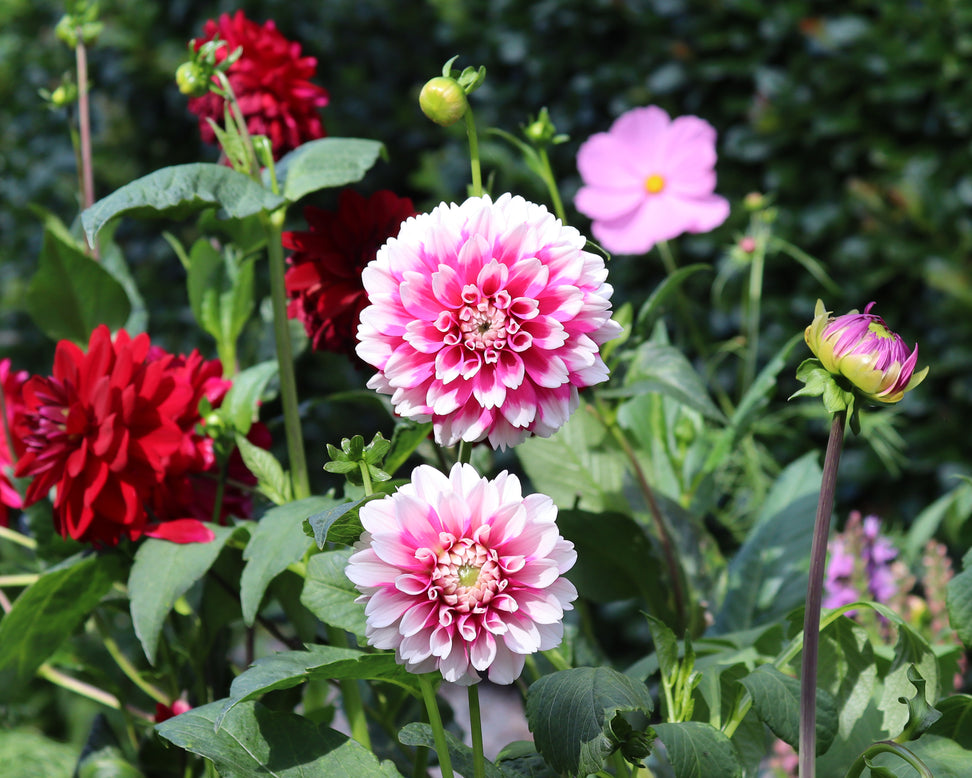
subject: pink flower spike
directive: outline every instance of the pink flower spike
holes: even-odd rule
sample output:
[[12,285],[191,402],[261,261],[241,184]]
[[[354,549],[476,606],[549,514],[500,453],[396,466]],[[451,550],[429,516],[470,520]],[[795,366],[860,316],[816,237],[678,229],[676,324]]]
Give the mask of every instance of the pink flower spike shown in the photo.
[[485,671],[492,683],[511,684],[521,674],[526,655],[558,646],[563,636],[563,616],[577,596],[576,588],[563,575],[577,561],[573,545],[559,534],[556,523],[557,509],[549,497],[537,494],[523,498],[518,478],[504,471],[493,480],[481,478],[471,466],[456,464],[448,476],[425,464],[414,469],[411,481],[392,495],[363,505],[359,513],[364,530],[345,572],[361,593],[367,618],[366,637],[374,648],[395,650],[397,661],[415,674],[439,670],[445,680],[465,685],[476,683]]
[[609,374],[598,347],[621,332],[621,327],[610,318],[612,287],[606,283],[607,271],[601,258],[584,250],[585,238],[574,228],[566,227],[543,207],[505,193],[494,202],[487,196],[470,198],[460,205],[444,203],[427,213],[405,220],[397,237],[386,241],[361,276],[371,304],[361,312],[356,353],[379,371],[368,383],[368,387],[390,395],[397,414],[420,421],[433,421],[436,442],[445,446],[487,439],[495,449],[515,445],[531,434],[550,436],[578,405],[578,390],[605,380]]
[[710,124],[696,116],[684,116],[671,120],[666,112],[656,105],[631,110],[619,117],[607,132],[594,134],[578,149],[577,164],[584,184],[575,195],[575,208],[593,220],[591,231],[606,250],[619,254],[643,254],[660,241],[672,239],[686,232],[707,232],[721,225],[729,215],[729,202],[715,193],[716,132]]

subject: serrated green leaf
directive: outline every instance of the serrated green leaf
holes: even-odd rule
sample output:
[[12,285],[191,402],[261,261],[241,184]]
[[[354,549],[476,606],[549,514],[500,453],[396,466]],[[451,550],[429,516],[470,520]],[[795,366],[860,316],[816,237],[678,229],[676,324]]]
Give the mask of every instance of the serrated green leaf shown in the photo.
[[182,748],[212,761],[221,778],[250,778],[257,775],[279,778],[307,778],[313,776],[332,778],[360,778],[367,776],[377,778],[402,778],[390,761],[379,762],[373,754],[358,743],[330,728],[317,726],[308,719],[293,713],[273,711],[257,702],[244,702],[234,708],[223,718],[221,729],[215,730],[215,721],[225,703],[218,701],[189,711],[156,726],[156,731],[161,737]]
[[926,682],[914,665],[909,665],[907,671],[907,678],[917,691],[911,698],[901,697],[897,698],[899,702],[908,706],[908,720],[898,742],[914,739],[927,730],[937,721],[942,718],[942,713],[928,703],[926,696]]
[[[799,741],[800,697],[800,681],[784,674],[772,665],[760,665],[756,670],[739,680],[749,693],[753,701],[753,707],[760,719],[781,739],[797,749]],[[823,688],[816,690],[816,751],[818,755],[826,752],[836,736],[838,726],[836,705],[832,696]]]
[[283,505],[293,500],[293,488],[289,474],[284,471],[280,463],[271,452],[252,443],[244,435],[236,434],[236,444],[243,462],[247,468],[257,479],[257,489],[266,497],[277,505]]
[[317,645],[310,645],[307,650],[283,652],[259,659],[232,681],[229,698],[223,701],[225,706],[216,719],[219,726],[226,714],[236,705],[275,690],[290,688],[301,684],[312,678],[335,680],[351,679],[392,681],[419,694],[419,689],[414,676],[395,661],[395,655],[389,652],[369,653],[356,649]]
[[249,541],[243,552],[243,558],[246,562],[240,581],[241,606],[244,623],[253,626],[262,599],[269,583],[291,564],[301,560],[310,546],[301,526],[308,512],[318,511],[334,502],[330,497],[315,496],[269,509],[252,527]]
[[53,340],[68,340],[86,346],[91,332],[100,324],[105,324],[113,331],[124,326],[131,312],[131,304],[123,285],[94,259],[86,255],[72,239],[48,228],[44,234],[38,269],[28,285],[24,301],[25,308],[39,329]]
[[354,501],[334,505],[307,518],[308,525],[319,548],[323,549],[327,542],[334,542],[350,545],[357,541],[363,530],[359,517],[359,508],[369,500],[384,497],[380,494],[366,496]]
[[220,414],[232,427],[237,432],[243,435],[247,434],[254,419],[258,417],[258,407],[267,385],[277,373],[278,367],[276,360],[268,360],[244,370],[234,377],[232,386],[224,398],[219,410]]
[[660,671],[663,677],[669,678],[678,671],[678,643],[674,632],[662,621],[649,614],[645,614],[648,621]]
[[276,173],[284,198],[293,203],[310,193],[323,189],[345,186],[362,179],[367,171],[374,165],[384,148],[381,142],[366,139],[330,137],[311,141],[286,154],[276,165]]
[[12,700],[33,677],[38,668],[50,657],[95,607],[122,573],[122,559],[116,553],[72,557],[61,565],[46,571],[30,586],[19,595],[0,622],[0,702],[6,703]]
[[353,549],[340,549],[313,555],[308,563],[307,574],[303,591],[301,595],[301,603],[326,624],[343,629],[357,636],[365,636],[366,624],[364,604],[355,601],[360,594],[344,572]]
[[667,756],[678,778],[742,778],[743,773],[742,766],[731,741],[719,730],[707,723],[692,721],[678,723],[656,724],[654,728],[659,740],[665,745]]
[[[474,776],[474,757],[472,748],[466,745],[446,730],[445,735],[446,743],[454,770],[462,776]],[[430,726],[424,723],[413,722],[408,724],[399,731],[399,741],[405,745],[425,747],[435,751],[434,735]],[[484,760],[485,764],[484,774],[486,778],[506,778],[504,772],[498,767],[488,760]]]
[[948,582],[946,592],[946,600],[950,626],[955,630],[963,644],[968,648],[972,648],[972,554],[967,554],[963,562],[963,570]]
[[82,213],[81,218],[89,243],[93,243],[97,234],[108,221],[118,216],[145,217],[166,217],[179,220],[210,207],[220,206],[231,218],[240,218],[274,210],[287,202],[284,198],[271,192],[245,175],[223,165],[210,163],[193,163],[163,168],[129,183],[94,204]]
[[134,630],[150,663],[155,664],[157,644],[165,619],[177,600],[212,566],[225,544],[237,528],[206,524],[215,536],[211,542],[181,544],[149,537],[139,546],[129,577],[128,585],[132,618]]
[[617,746],[610,729],[611,723],[617,713],[636,711],[650,716],[653,704],[651,696],[644,684],[634,680],[608,667],[582,667],[554,672],[542,677],[531,685],[527,692],[526,710],[529,727],[534,736],[537,749],[557,772],[584,775],[602,770],[606,760]]

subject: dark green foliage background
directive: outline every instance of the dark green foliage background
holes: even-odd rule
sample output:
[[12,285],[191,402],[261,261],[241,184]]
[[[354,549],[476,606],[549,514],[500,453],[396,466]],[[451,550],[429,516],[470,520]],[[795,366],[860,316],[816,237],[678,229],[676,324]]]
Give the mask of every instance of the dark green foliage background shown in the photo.
[[[324,119],[331,135],[368,137],[386,142],[392,156],[364,180],[361,190],[388,187],[413,197],[421,210],[462,195],[468,168],[461,127],[444,131],[421,117],[416,98],[420,85],[456,53],[459,66],[484,64],[487,82],[472,98],[479,124],[514,132],[544,105],[570,141],[551,152],[572,221],[584,232],[589,224],[568,206],[578,185],[574,157],[579,143],[631,107],[655,103],[675,114],[697,113],[719,130],[719,189],[735,206],[729,223],[712,234],[678,240],[682,260],[715,262],[746,220],[740,199],[753,189],[774,194],[780,210],[778,233],[822,260],[845,294],[824,300],[837,313],[878,300],[878,311],[911,342],[918,340],[932,376],[903,403],[901,428],[910,458],[904,479],[893,481],[866,446],[847,452],[838,509],[871,509],[903,523],[968,471],[966,432],[972,422],[969,249],[972,244],[972,79],[972,10],[955,1],[857,0],[825,14],[812,2],[737,0],[432,0],[404,3],[394,0],[218,2],[107,0],[101,3],[105,32],[90,53],[97,195],[104,196],[125,183],[165,165],[215,159],[215,150],[204,146],[171,76],[206,19],[240,7],[257,22],[273,17],[282,32],[319,60],[317,80],[331,91]],[[40,249],[41,225],[29,206],[38,203],[69,221],[76,216],[76,170],[63,111],[50,111],[36,95],[73,67],[73,56],[52,34],[64,7],[50,0],[7,0],[0,7],[0,349],[28,370],[47,371],[52,350],[20,307]],[[174,225],[124,222],[117,235],[150,306],[150,333],[171,350],[210,345],[194,329],[185,294],[183,270],[158,233]],[[809,321],[820,288],[790,261],[771,259],[766,272],[764,359]],[[484,137],[485,172],[495,175],[493,192],[512,190],[542,201],[545,194],[506,144]],[[619,300],[642,301],[663,275],[655,255],[644,258],[618,258],[610,264]],[[306,394],[361,385],[365,377],[326,355],[304,355],[300,367]],[[721,339],[738,334],[738,322],[727,304],[712,302],[705,280],[689,285],[699,315]],[[811,420],[780,450],[781,465],[824,440],[825,424]],[[310,420],[309,440],[361,431],[361,415],[344,414],[347,430],[334,420]],[[778,400],[797,388],[787,370]],[[330,205],[333,192],[317,199]]]

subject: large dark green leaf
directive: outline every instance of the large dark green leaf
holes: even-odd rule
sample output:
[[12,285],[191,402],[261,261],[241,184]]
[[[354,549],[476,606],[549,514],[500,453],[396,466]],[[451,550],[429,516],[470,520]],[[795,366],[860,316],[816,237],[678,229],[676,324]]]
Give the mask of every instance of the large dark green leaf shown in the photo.
[[41,575],[32,585],[23,591],[0,621],[0,701],[5,703],[13,699],[30,680],[41,665],[50,657],[96,606],[112,585],[122,574],[121,558],[115,554],[100,554],[73,558]]
[[216,719],[223,707],[222,700],[195,709],[157,725],[156,730],[160,736],[182,748],[212,761],[221,778],[251,778],[256,775],[279,778],[402,778],[390,761],[381,762],[369,751],[343,734],[324,726],[319,727],[308,719],[290,712],[275,712],[256,702],[243,702],[227,713],[220,728],[215,728]]
[[947,586],[946,599],[950,624],[966,647],[972,647],[972,551],[965,553],[962,572],[951,579]]
[[288,201],[293,202],[312,192],[327,188],[345,186],[362,179],[367,171],[374,165],[383,149],[383,144],[377,141],[364,139],[329,137],[308,142],[287,154],[276,164],[277,179],[282,182],[282,193]]
[[212,163],[192,163],[163,168],[129,183],[94,204],[83,212],[81,218],[89,242],[93,243],[96,235],[107,222],[118,216],[145,217],[166,217],[178,220],[210,207],[220,206],[231,218],[242,218],[266,211],[272,211],[285,203],[284,198],[271,192],[245,175],[226,166]]
[[[739,680],[752,697],[754,709],[761,720],[780,738],[795,748],[799,741],[799,722],[800,680],[784,674],[772,665],[762,665],[753,672]],[[833,697],[824,689],[817,689],[816,702],[816,752],[821,755],[828,749],[836,736],[838,723],[836,706]]]
[[325,552],[312,556],[308,563],[306,579],[300,602],[325,623],[345,630],[359,636],[364,636],[366,623],[364,605],[355,601],[360,594],[347,577],[344,571],[352,551],[348,548]]
[[678,723],[658,724],[654,726],[658,738],[665,746],[667,756],[673,767],[678,778],[743,778],[742,765],[732,743],[726,735],[708,723],[692,721]]
[[606,760],[618,745],[610,726],[617,714],[624,712],[639,712],[648,717],[654,703],[645,685],[608,667],[582,667],[552,673],[542,677],[528,688],[526,711],[530,729],[533,733],[537,749],[557,772],[584,775],[602,770]]
[[36,325],[52,340],[68,340],[86,346],[91,332],[102,322],[114,331],[125,324],[131,311],[131,304],[124,288],[120,282],[91,257],[87,256],[73,240],[59,231],[46,229],[44,235],[38,269],[27,289],[24,305]]
[[253,625],[262,598],[271,580],[293,563],[300,561],[311,545],[301,526],[306,516],[333,504],[334,500],[328,497],[316,496],[270,509],[252,526],[250,538],[243,553],[246,564],[241,577],[241,604],[244,621],[247,625]]
[[138,549],[128,582],[132,620],[135,632],[149,661],[154,664],[158,639],[165,620],[175,603],[193,584],[207,572],[216,560],[225,544],[237,528],[208,525],[216,537],[210,542],[181,544],[154,538],[147,538]]

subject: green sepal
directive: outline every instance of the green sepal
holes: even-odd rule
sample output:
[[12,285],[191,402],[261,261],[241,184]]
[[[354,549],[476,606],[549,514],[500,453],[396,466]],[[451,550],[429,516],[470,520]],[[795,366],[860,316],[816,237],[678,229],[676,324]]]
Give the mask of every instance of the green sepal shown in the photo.
[[835,375],[826,369],[817,358],[808,358],[799,365],[796,372],[797,379],[804,383],[804,387],[793,393],[788,399],[792,399],[799,396],[821,396],[825,409],[833,415],[845,410],[849,419],[851,430],[856,434],[860,434],[859,408],[858,397],[853,388],[848,388],[847,382],[841,377]]

